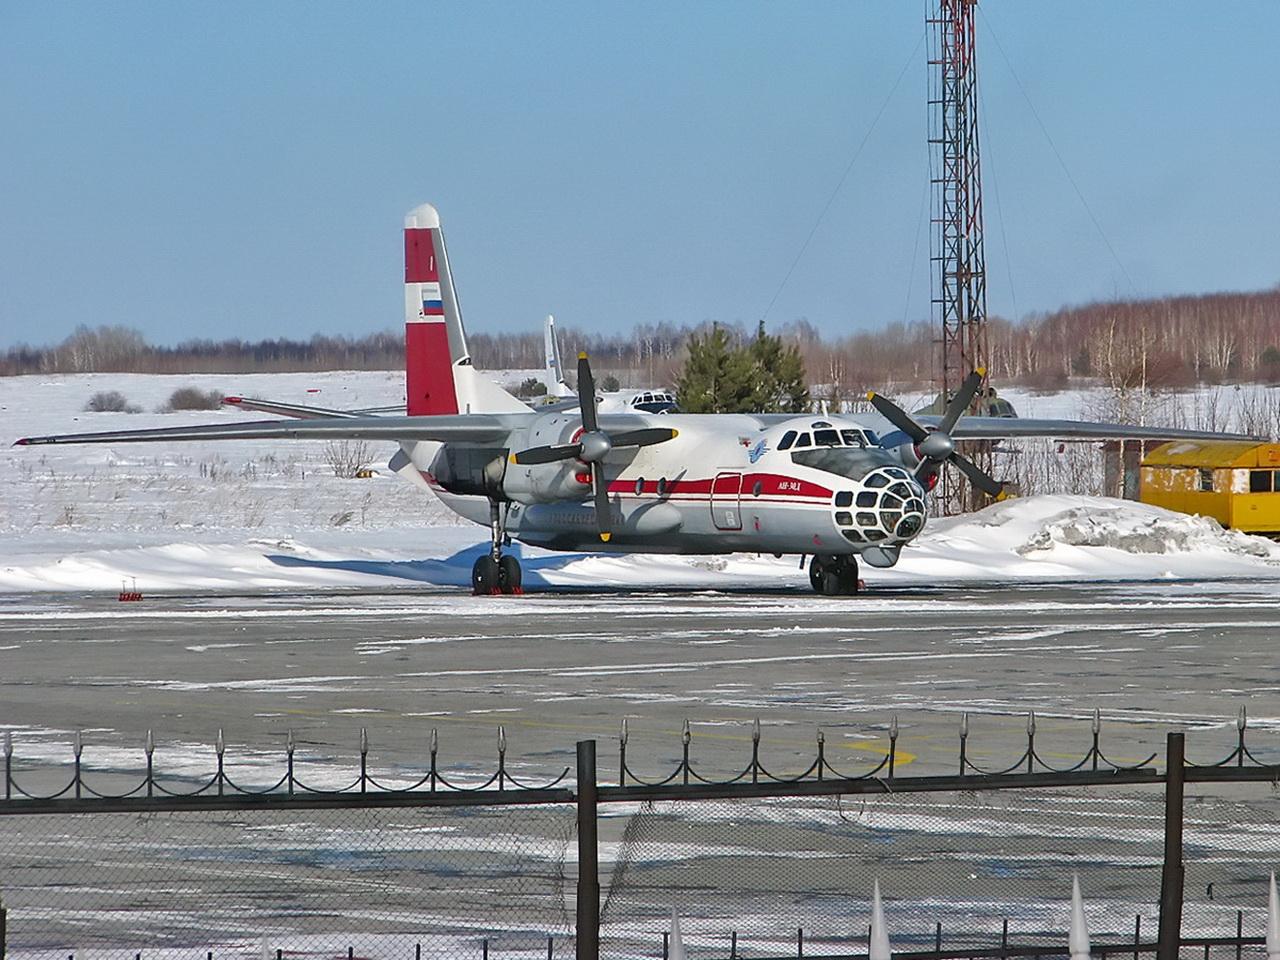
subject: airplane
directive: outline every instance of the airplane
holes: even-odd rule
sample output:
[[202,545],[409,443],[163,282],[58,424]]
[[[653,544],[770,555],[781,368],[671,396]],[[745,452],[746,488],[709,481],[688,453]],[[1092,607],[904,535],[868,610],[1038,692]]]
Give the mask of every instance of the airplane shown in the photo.
[[226,398],[231,405],[293,418],[167,428],[27,437],[16,445],[266,439],[362,439],[397,443],[389,469],[437,497],[458,515],[490,528],[490,548],[475,561],[470,582],[475,595],[522,593],[519,558],[503,550],[512,540],[552,550],[689,554],[767,553],[808,557],[810,585],[821,595],[852,595],[860,590],[859,562],[889,568],[926,527],[926,500],[944,463],[951,462],[981,491],[996,497],[1003,486],[958,451],[959,441],[1044,436],[1067,439],[1224,439],[1231,436],[1204,431],[1063,420],[971,416],[966,414],[983,376],[973,371],[940,415],[910,415],[888,398],[872,392],[870,415],[602,413],[589,358],[578,355],[578,401],[534,410],[474,370],[439,215],[428,203],[411,210],[405,221],[406,402],[403,416],[394,408],[348,411],[239,397]]
[[544,328],[544,352],[546,357],[543,378],[548,398],[563,399],[573,398],[577,395],[564,378],[559,345],[555,330],[554,316],[548,313]]
[[[605,392],[597,396],[598,413],[636,412],[651,413],[665,413],[678,411],[676,398],[672,392],[664,389],[633,389]],[[547,395],[553,402],[577,396],[564,377],[558,340],[555,330],[553,315],[547,315],[544,331],[544,343],[547,359],[544,371],[544,384],[547,389]]]

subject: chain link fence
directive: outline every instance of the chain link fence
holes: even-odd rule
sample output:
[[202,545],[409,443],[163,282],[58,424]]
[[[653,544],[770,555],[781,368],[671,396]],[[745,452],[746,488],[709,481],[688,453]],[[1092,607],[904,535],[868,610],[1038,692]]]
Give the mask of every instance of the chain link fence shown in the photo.
[[[466,794],[408,796],[346,791],[273,808],[262,795],[157,798],[169,812],[15,812],[0,816],[0,896],[8,909],[7,960],[239,957],[565,960],[575,953],[576,823],[596,825],[603,888],[602,957],[660,958],[675,910],[692,960],[866,954],[873,884],[879,882],[895,950],[997,951],[1006,945],[1064,953],[1073,875],[1079,875],[1094,947],[1155,941],[1164,861],[1166,784],[1152,772],[1149,784],[1135,779],[1064,787],[1058,774],[1036,774],[1053,785],[975,790],[955,778],[877,779],[885,792],[724,799],[729,785],[657,787],[662,799],[639,803],[622,788],[578,793]],[[1183,794],[1183,937],[1260,937],[1265,929],[1267,875],[1280,865],[1280,785],[1256,778],[1257,768],[1237,782],[1191,782]],[[1241,960],[1263,956],[1262,948],[1234,943],[1219,948]],[[759,785],[780,795],[813,787],[813,780]],[[838,789],[863,789],[870,781],[851,781]],[[1233,767],[1194,769],[1230,775]]]
[[111,813],[6,816],[0,820],[0,895],[8,912],[8,958],[149,957],[238,956],[395,957],[476,958],[485,956],[570,958],[574,955],[572,853],[576,809],[571,805],[215,811],[143,814]]
[[[894,947],[904,950],[962,949],[999,949],[1004,937],[1019,945],[1065,948],[1073,873],[1080,876],[1091,934],[1098,943],[1155,941],[1165,832],[1162,786],[894,794],[883,796],[657,802],[637,806],[627,812],[602,916],[603,953],[614,956],[661,956],[663,930],[669,930],[673,908],[679,915],[689,957],[758,957],[866,953],[873,884],[879,880]],[[1239,910],[1246,937],[1265,930],[1266,875],[1280,859],[1280,796],[1268,785],[1234,785],[1199,791],[1187,808],[1187,899],[1183,931],[1200,936],[1235,936]]]

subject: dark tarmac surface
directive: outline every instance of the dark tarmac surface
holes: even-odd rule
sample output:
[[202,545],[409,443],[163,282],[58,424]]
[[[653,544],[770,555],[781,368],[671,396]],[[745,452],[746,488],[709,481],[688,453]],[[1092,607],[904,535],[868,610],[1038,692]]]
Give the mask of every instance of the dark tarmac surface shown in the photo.
[[[883,760],[891,717],[899,716],[898,775],[956,772],[960,714],[970,713],[969,758],[988,768],[1008,767],[1026,748],[1026,712],[1037,711],[1036,749],[1044,761],[1066,768],[1088,751],[1093,707],[1103,714],[1102,747],[1112,761],[1134,764],[1161,750],[1168,729],[1187,729],[1192,760],[1220,760],[1234,747],[1238,709],[1249,707],[1251,748],[1260,760],[1280,761],[1279,583],[1154,583],[972,586],[886,591],[838,601],[798,592],[562,592],[477,600],[453,590],[170,595],[125,604],[108,597],[10,596],[0,599],[0,727],[13,733],[15,779],[25,788],[50,794],[69,783],[73,732],[83,731],[85,781],[99,789],[126,791],[142,780],[144,732],[154,728],[160,783],[187,792],[211,777],[217,729],[226,731],[228,774],[242,786],[267,787],[283,773],[286,736],[295,732],[298,779],[318,789],[349,787],[357,770],[360,728],[369,729],[371,773],[398,787],[422,776],[432,729],[439,730],[441,770],[461,783],[480,783],[496,768],[498,724],[506,729],[509,769],[528,782],[553,778],[573,762],[574,740],[599,739],[601,779],[616,778],[619,722],[629,721],[628,763],[641,776],[664,777],[679,759],[682,721],[692,722],[694,766],[707,775],[737,773],[750,759],[752,719],[763,721],[762,759],[775,773],[796,774],[811,762],[819,729],[835,770],[858,776]],[[164,960],[216,948],[219,956],[308,955],[410,956],[419,942],[430,957],[476,956],[480,938],[492,938],[496,956],[543,957],[547,933],[569,955],[572,807],[245,812],[9,816],[0,846],[13,956],[133,956],[139,947]],[[726,930],[742,930],[748,955],[783,955],[797,926],[846,950],[863,929],[873,877],[889,895],[895,943],[928,945],[936,922],[984,947],[997,943],[1003,917],[1016,937],[1061,941],[1071,872],[1081,875],[1093,931],[1107,941],[1126,936],[1137,914],[1154,931],[1164,804],[1158,786],[891,796],[614,805],[601,811],[601,855],[610,902],[604,933],[610,956],[652,956],[678,903],[695,956],[723,956]],[[1238,909],[1251,909],[1280,846],[1273,788],[1255,783],[1196,794],[1187,813],[1189,930],[1231,933]]]
[[138,750],[148,727],[156,731],[158,769],[167,756],[193,762],[223,727],[231,755],[282,752],[288,730],[317,762],[353,765],[361,726],[369,728],[371,764],[408,769],[424,759],[431,728],[439,728],[442,764],[478,769],[496,754],[496,725],[505,725],[511,763],[528,773],[557,771],[570,761],[576,739],[598,738],[604,771],[612,770],[620,721],[629,721],[631,763],[649,773],[678,758],[681,722],[692,721],[695,759],[711,773],[741,768],[750,754],[750,721],[762,719],[766,761],[782,769],[807,765],[818,728],[824,729],[831,763],[857,774],[883,756],[891,716],[900,717],[900,772],[953,772],[961,712],[970,712],[970,756],[995,767],[1013,761],[1025,745],[1025,714],[1037,712],[1037,745],[1050,763],[1078,757],[1088,748],[1091,710],[1102,710],[1104,747],[1120,762],[1134,762],[1161,748],[1167,729],[1192,729],[1189,750],[1200,760],[1230,752],[1238,709],[1248,706],[1258,751],[1280,755],[1280,585],[1276,584],[1161,582],[1056,586],[970,586],[889,591],[833,600],[804,593],[654,592],[543,593],[517,598],[471,598],[453,590],[159,595],[138,603],[64,595],[4,596],[0,604],[0,727],[13,731],[17,757],[69,760],[72,730],[84,730],[86,760]]

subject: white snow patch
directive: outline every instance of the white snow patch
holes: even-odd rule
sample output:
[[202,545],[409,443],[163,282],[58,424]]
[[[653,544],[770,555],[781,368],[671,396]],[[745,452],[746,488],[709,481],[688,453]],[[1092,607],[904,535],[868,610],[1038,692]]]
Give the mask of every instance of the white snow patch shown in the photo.
[[[453,516],[436,500],[383,471],[372,480],[339,480],[325,462],[323,442],[210,441],[185,444],[0,448],[0,539],[0,592],[90,591],[113,594],[134,577],[144,595],[166,590],[378,587],[465,589],[486,532]],[[1183,579],[1227,578],[1280,579],[1280,547],[1264,539],[1222,530],[1213,520],[1176,514],[1142,504],[1081,496],[1040,496],[998,504],[974,515],[932,522],[892,571],[863,568],[869,586],[945,581]],[[297,374],[164,376],[104,374],[0,378],[0,408],[14,436],[231,421],[254,416],[243,410],[154,413],[176,387],[188,386],[337,407],[379,406],[403,401],[403,375],[397,371],[301,373]],[[559,587],[791,588],[808,591],[807,577],[795,559],[742,554],[716,558],[560,553],[524,548],[525,582],[532,590]],[[1080,416],[1099,401],[1096,389],[1045,396],[1007,392],[1025,416]],[[82,407],[94,391],[118,388],[148,413],[84,413]],[[474,601],[456,615],[487,615],[521,605],[516,598]],[[1176,398],[1188,408],[1219,402],[1201,391]],[[373,444],[375,469],[387,460],[393,445]],[[145,604],[121,604],[120,616],[144,616]],[[812,603],[847,603],[808,596],[798,612],[812,611]],[[502,371],[497,379],[518,379],[521,371]],[[666,611],[636,610],[631,615],[649,617]],[[370,656],[388,648],[371,645]]]

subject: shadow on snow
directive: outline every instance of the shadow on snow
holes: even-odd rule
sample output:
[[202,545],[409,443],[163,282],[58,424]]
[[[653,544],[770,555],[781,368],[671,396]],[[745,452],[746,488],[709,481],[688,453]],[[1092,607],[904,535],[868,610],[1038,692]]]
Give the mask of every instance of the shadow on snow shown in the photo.
[[[369,575],[394,578],[440,586],[470,586],[471,569],[476,559],[489,551],[489,544],[481,542],[462,549],[443,559],[397,560],[318,560],[284,554],[266,554],[265,559],[279,566],[360,573]],[[554,586],[542,574],[547,571],[558,571],[577,561],[595,555],[580,553],[571,553],[534,557],[527,557],[521,544],[513,543],[503,551],[520,559],[525,585]]]

